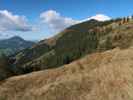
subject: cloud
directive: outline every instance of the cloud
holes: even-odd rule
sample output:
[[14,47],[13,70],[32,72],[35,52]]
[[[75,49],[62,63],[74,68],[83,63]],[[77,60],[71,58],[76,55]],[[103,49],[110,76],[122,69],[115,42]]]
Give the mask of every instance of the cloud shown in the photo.
[[101,21],[110,20],[111,18],[103,14],[98,14],[94,16],[87,18],[83,20],[76,20],[69,17],[65,17],[63,16],[59,13],[53,10],[49,10],[42,13],[40,15],[39,19],[41,19],[41,23],[43,23],[43,25],[38,22],[38,18],[37,17],[37,22],[34,22],[34,19],[33,22],[34,24],[31,25],[28,21],[25,16],[15,15],[13,13],[6,10],[0,10],[0,37],[6,37],[13,36],[15,34],[23,34],[23,32],[41,33],[47,32],[50,36],[51,31],[52,33],[56,33],[59,32],[72,25],[83,22],[84,21],[90,20],[91,19],[95,19],[99,21]]
[[47,24],[49,27],[50,28],[54,31],[57,32],[61,31],[66,28],[70,26],[79,22],[79,21],[73,19],[68,17],[64,17],[60,15],[61,14],[53,10],[49,10],[40,14],[41,21],[45,24]]
[[54,31],[52,32],[57,32],[61,31],[70,26],[74,24],[81,23],[81,22],[93,19],[100,21],[104,21],[112,19],[111,18],[103,14],[98,14],[94,16],[81,20],[75,20],[71,18],[67,17],[64,17],[59,13],[53,10],[49,10],[47,11],[46,11],[40,14],[41,22],[50,28],[50,30]]
[[89,20],[94,19],[100,21],[106,21],[112,19],[110,17],[103,14],[98,14],[96,15],[91,17],[86,20]]
[[0,32],[5,31],[3,32],[8,31],[20,31],[24,32],[27,31],[31,31],[32,29],[33,28],[29,25],[28,25],[26,17],[24,16],[13,15],[12,13],[6,10],[0,10]]

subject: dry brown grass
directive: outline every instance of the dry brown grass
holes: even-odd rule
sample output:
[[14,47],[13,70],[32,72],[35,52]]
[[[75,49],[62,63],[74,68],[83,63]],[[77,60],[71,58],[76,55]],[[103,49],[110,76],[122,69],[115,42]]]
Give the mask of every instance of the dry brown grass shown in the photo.
[[116,49],[112,50],[102,53],[98,53],[87,56],[80,60],[74,62],[68,65],[55,69],[37,72],[25,75],[10,78],[0,83],[0,100],[133,100],[133,48],[131,48],[124,50]]

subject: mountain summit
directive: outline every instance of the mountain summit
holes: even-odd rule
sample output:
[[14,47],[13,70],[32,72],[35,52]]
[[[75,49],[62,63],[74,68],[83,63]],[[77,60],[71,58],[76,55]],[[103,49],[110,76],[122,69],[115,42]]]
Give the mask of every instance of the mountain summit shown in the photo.
[[14,36],[8,39],[6,40],[13,41],[24,41],[24,39],[18,36]]
[[0,40],[0,51],[5,53],[9,55],[10,54],[12,54],[20,50],[22,50],[31,46],[35,43],[33,42],[24,40],[24,39],[18,36],[13,36],[15,37],[12,37],[8,39]]

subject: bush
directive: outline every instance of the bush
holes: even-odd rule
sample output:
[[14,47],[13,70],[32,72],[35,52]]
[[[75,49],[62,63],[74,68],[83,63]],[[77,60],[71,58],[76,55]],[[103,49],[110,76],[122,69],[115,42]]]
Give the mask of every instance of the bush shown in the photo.
[[12,74],[13,74],[11,70],[10,65],[8,62],[8,57],[6,57],[3,53],[0,58],[0,80],[2,80],[10,76],[12,76]]

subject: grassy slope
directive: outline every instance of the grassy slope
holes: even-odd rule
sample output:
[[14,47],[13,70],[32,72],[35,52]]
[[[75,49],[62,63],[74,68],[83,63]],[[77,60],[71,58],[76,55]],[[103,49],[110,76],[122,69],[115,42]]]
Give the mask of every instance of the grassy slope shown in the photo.
[[132,100],[133,98],[133,67],[133,48],[125,49],[126,50],[121,50],[117,48],[117,49],[112,50],[101,53],[98,53],[92,54],[70,64],[56,69],[54,69],[42,71],[20,76],[10,78],[2,82],[0,82],[0,98],[3,100]]

